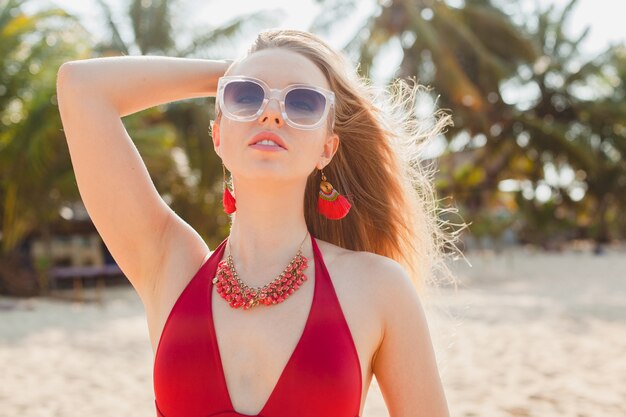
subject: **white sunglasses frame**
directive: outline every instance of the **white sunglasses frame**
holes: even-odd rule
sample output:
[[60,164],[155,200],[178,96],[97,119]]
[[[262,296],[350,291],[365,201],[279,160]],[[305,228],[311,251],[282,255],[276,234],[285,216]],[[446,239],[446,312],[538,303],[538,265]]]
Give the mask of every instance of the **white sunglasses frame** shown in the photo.
[[[242,122],[255,120],[264,112],[270,100],[273,98],[277,99],[280,105],[281,115],[288,125],[294,128],[306,130],[314,130],[320,127],[326,120],[328,115],[332,110],[331,131],[334,129],[335,122],[334,118],[335,98],[334,92],[325,89],[314,85],[301,83],[291,84],[282,89],[275,89],[271,88],[262,80],[253,77],[245,76],[223,76],[218,79],[217,98],[216,102],[218,106],[217,113],[220,109],[229,119]],[[320,120],[313,125],[301,125],[294,122],[289,118],[286,112],[284,99],[289,92],[297,88],[304,88],[316,91],[322,94],[325,98],[325,107]],[[256,114],[246,117],[242,117],[228,112],[224,105],[224,91],[226,86],[232,81],[251,81],[261,86],[264,91],[264,97],[263,102]]]

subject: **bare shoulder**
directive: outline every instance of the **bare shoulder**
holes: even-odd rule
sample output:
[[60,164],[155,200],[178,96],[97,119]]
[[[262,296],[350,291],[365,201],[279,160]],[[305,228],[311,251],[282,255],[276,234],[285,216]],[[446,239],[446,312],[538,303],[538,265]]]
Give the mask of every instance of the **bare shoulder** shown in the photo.
[[438,371],[427,319],[419,294],[406,268],[396,260],[383,256],[366,252],[360,252],[353,257],[359,268],[367,278],[375,297],[372,302],[381,321],[382,335],[377,344],[371,360],[371,368],[379,385],[390,415],[404,415],[448,417],[447,405]]
[[384,315],[384,307],[393,306],[394,299],[402,293],[411,292],[416,293],[415,288],[407,271],[399,262],[386,256],[366,251],[355,251],[343,248],[328,242],[318,240],[318,244],[323,252],[325,260],[334,284],[340,286],[345,285],[353,290],[360,289],[361,296],[369,298],[364,301]]
[[366,281],[369,284],[375,286],[379,289],[383,286],[386,287],[395,283],[412,285],[410,278],[405,269],[399,262],[386,256],[366,251],[354,251],[336,246],[327,242],[323,242],[327,245],[333,246],[341,263],[353,272],[352,276],[357,276],[362,282]]
[[320,248],[324,255],[324,259],[327,266],[331,265],[338,273],[339,279],[349,281],[352,285],[358,283],[358,288],[365,288],[377,295],[376,300],[389,301],[395,293],[411,290],[416,292],[411,279],[405,268],[397,261],[386,256],[366,251],[356,251],[344,248],[322,240],[316,239]]
[[390,415],[400,415],[449,417],[449,412],[437,366],[436,358],[426,317],[419,294],[414,285],[410,275],[404,266],[391,258],[366,252],[361,252],[353,258],[360,263],[376,294],[375,304],[382,322],[382,335],[371,358],[371,369],[375,375]]
[[382,255],[364,251],[354,253],[351,260],[352,267],[360,272],[366,279],[371,289],[376,295],[375,304],[385,322],[386,327],[392,325],[397,318],[408,312],[414,313],[421,310],[421,303],[418,292],[406,268],[396,260]]
[[384,313],[380,299],[383,277],[376,271],[384,271],[387,258],[370,252],[349,250],[325,241],[316,239],[345,317],[357,347],[362,363],[362,368],[365,373],[363,377],[366,385],[370,379],[372,372],[372,362],[384,335]]

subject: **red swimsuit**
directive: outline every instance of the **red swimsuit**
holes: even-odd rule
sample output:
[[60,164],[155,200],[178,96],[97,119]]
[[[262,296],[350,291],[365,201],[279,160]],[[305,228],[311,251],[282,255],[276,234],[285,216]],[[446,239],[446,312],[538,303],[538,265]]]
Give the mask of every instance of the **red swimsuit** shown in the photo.
[[[261,411],[256,417],[358,417],[360,408],[362,384],[361,368],[356,348],[316,241],[311,234],[315,265],[314,293],[313,300],[303,333],[269,398]],[[165,323],[155,356],[153,375],[156,408],[158,417],[252,417],[235,411],[228,392],[214,329],[211,304],[213,288],[212,280],[222,257],[227,239],[225,239],[200,268],[179,296]]]

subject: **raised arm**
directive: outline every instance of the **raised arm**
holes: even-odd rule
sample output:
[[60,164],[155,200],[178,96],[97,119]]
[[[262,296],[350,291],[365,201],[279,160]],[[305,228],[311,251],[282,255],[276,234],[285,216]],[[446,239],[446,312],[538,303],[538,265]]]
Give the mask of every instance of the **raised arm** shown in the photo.
[[161,104],[182,99],[215,95],[218,79],[224,73],[232,61],[224,61],[152,56],[126,56],[99,58],[66,62],[59,69],[57,79],[57,97],[63,126],[80,195],[95,226],[115,260],[140,296],[156,286],[154,272],[163,258],[170,230],[174,227],[186,228],[190,239],[200,239],[196,232],[179,218],[160,197],[141,157],[123,125],[121,117]]

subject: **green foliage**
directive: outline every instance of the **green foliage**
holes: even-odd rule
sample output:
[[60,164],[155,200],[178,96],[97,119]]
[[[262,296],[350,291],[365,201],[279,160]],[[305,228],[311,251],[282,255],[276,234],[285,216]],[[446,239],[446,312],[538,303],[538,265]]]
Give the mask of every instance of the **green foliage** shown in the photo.
[[23,1],[5,1],[0,6],[0,123],[2,127],[0,131],[0,212],[2,216],[2,235],[0,255],[11,251],[24,235],[42,222],[48,221],[58,215],[61,198],[75,198],[78,194],[68,175],[71,170],[71,165],[56,104],[55,85],[57,70],[64,61],[84,55],[88,47],[81,41],[85,35],[83,28],[62,9],[50,9],[27,15],[22,10]]

